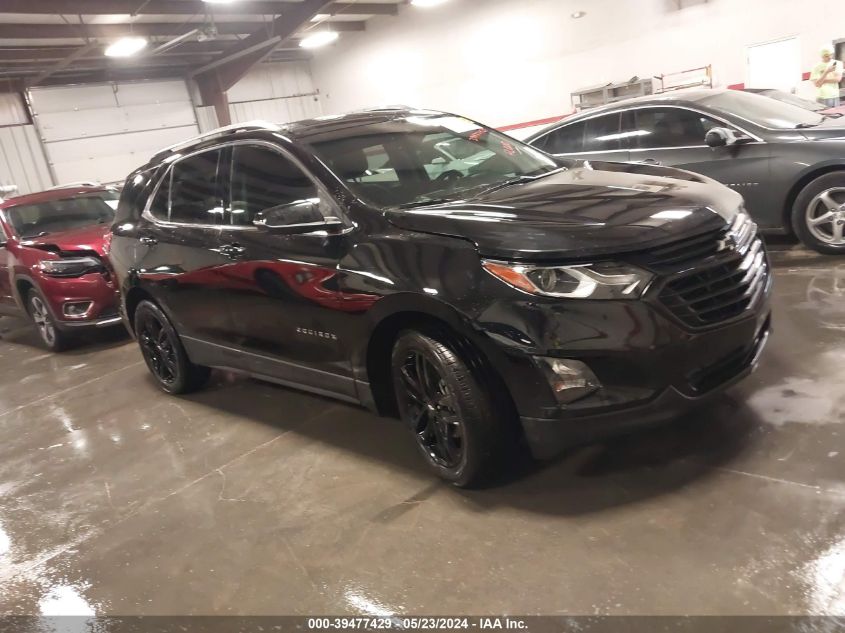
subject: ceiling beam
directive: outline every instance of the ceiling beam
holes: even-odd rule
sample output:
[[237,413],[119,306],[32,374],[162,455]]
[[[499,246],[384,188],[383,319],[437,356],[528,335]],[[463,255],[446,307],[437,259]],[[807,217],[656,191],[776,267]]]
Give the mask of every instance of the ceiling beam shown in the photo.
[[[209,5],[200,0],[150,0],[142,6],[142,2],[138,0],[0,0],[0,13],[54,15],[52,14],[85,15],[124,15],[137,13],[151,15],[201,15],[209,11],[216,15],[278,15],[289,9],[296,0],[251,0],[225,5]],[[391,3],[366,3],[332,2],[323,12],[330,14],[378,15],[397,15],[398,5]]]
[[36,86],[49,77],[66,68],[99,46],[94,43],[88,43],[41,72],[28,84],[31,86]]
[[[123,24],[19,24],[0,23],[0,39],[100,38],[105,39],[115,39],[129,34],[128,26]],[[216,25],[218,33],[222,35],[243,35],[252,34],[243,41],[251,39],[252,35],[259,34],[264,41],[270,40],[265,35],[275,32],[278,20],[270,22],[221,22]],[[186,29],[200,24],[162,23],[135,23],[132,27],[132,34],[150,37],[159,36],[177,36],[183,34]],[[339,32],[352,32],[365,30],[365,21],[331,22],[331,28]],[[293,14],[297,9],[292,8],[285,15]],[[297,29],[306,24],[307,21],[298,23]],[[289,5],[296,8],[300,5]]]
[[[291,37],[311,21],[314,16],[323,12],[331,3],[324,0],[305,0],[293,6],[281,16],[273,21],[268,28],[263,28],[254,32],[248,37],[229,48],[215,60],[193,72],[191,76],[203,76],[213,71],[216,76],[216,85],[223,91],[228,90],[233,85],[255,64],[260,62],[285,40]],[[352,22],[339,24],[365,24]]]
[[113,81],[133,81],[171,79],[184,79],[184,70],[180,68],[163,68],[159,69],[143,69],[121,70],[109,69],[93,71],[77,76],[56,76],[46,79],[39,87],[60,85],[79,84],[101,83]]
[[[0,64],[15,64],[32,63],[39,66],[46,62],[61,60],[73,54],[82,47],[59,46],[51,47],[33,47],[0,47]],[[187,58],[205,58],[221,53],[226,45],[232,41],[219,41],[185,42],[171,50],[157,54],[153,57],[160,58],[182,57]],[[309,53],[303,49],[298,48],[284,49],[277,48],[274,54],[281,57],[285,56],[297,60],[310,59]],[[102,52],[97,47],[83,55],[81,59],[102,59]],[[150,57],[149,53],[140,58]]]

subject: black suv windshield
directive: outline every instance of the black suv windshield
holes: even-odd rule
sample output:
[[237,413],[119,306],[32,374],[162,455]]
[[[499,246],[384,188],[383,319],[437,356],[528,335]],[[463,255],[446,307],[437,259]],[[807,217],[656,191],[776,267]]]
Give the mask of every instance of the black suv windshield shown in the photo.
[[794,129],[804,127],[811,127],[819,124],[825,119],[821,115],[801,107],[772,98],[756,94],[752,94],[735,90],[729,90],[704,99],[700,102],[715,110],[742,118],[763,127],[771,129]]
[[53,200],[40,203],[15,206],[6,210],[8,220],[20,238],[32,238],[91,225],[111,223],[118,197],[114,192],[100,192],[80,195],[72,198]]
[[380,207],[401,207],[435,201],[459,200],[490,188],[554,172],[558,167],[550,157],[520,142],[464,118],[450,115],[402,117],[379,123],[349,127],[327,137],[305,139],[307,143],[317,155],[355,194]]

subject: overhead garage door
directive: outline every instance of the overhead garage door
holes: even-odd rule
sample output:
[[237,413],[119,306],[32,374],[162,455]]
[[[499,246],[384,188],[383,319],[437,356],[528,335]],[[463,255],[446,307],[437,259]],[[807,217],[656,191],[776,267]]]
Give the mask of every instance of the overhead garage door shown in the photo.
[[198,134],[197,122],[186,84],[182,81],[119,83],[87,86],[35,89],[31,92],[32,103],[47,155],[58,183],[65,183],[94,180],[104,183],[121,180],[151,157],[157,150]]

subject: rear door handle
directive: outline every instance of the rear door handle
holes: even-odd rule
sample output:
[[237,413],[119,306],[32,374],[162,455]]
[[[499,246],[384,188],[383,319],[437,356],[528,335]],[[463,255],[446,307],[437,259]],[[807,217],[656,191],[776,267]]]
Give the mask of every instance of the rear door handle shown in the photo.
[[150,247],[154,246],[159,242],[156,238],[149,236],[141,236],[139,239],[140,243]]
[[219,252],[225,256],[231,259],[236,259],[242,257],[246,253],[246,249],[238,244],[234,243],[235,244],[228,244],[224,245],[219,248]]

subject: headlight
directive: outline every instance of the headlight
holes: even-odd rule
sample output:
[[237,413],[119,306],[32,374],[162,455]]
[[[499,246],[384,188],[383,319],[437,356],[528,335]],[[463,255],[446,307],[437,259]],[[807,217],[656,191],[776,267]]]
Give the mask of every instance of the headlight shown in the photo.
[[40,270],[46,275],[58,277],[78,277],[90,272],[95,272],[103,270],[103,265],[99,259],[92,257],[79,257],[77,258],[66,258],[54,260],[44,260],[39,263]]
[[546,267],[483,261],[482,266],[491,274],[512,286],[530,294],[564,298],[617,299],[634,299],[640,297],[653,276],[649,273],[632,266],[610,262],[578,265]]

